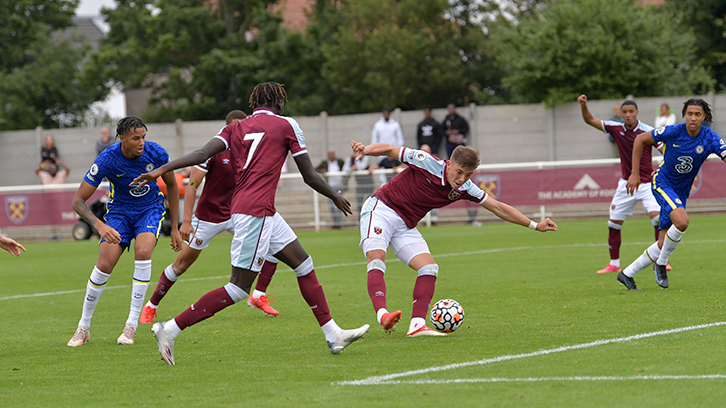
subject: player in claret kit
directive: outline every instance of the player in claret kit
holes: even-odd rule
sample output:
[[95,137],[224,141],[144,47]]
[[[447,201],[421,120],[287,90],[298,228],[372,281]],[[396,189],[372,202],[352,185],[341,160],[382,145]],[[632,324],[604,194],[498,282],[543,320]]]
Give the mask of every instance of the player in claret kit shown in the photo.
[[[130,247],[131,240],[134,240],[135,269],[133,274],[131,303],[129,315],[122,333],[117,340],[118,344],[133,345],[143,302],[151,275],[151,255],[156,245],[165,215],[164,198],[156,183],[141,185],[131,182],[137,175],[157,169],[170,160],[164,148],[154,142],[146,141],[146,126],[138,117],[127,117],[118,121],[117,136],[121,141],[106,149],[98,156],[90,168],[73,198],[73,208],[78,214],[98,231],[101,238],[98,259],[89,279],[83,305],[82,316],[76,332],[67,345],[73,347],[83,345],[90,337],[90,324],[94,310],[110,276],[123,251]],[[95,216],[86,203],[104,178],[108,179],[111,186],[104,223]],[[161,176],[168,186],[169,212],[172,220],[178,219],[179,192],[172,172],[162,172]],[[176,223],[172,222],[171,247],[176,251],[180,251],[182,242]]]
[[461,199],[465,199],[480,205],[501,219],[543,232],[557,229],[557,225],[548,218],[539,223],[532,221],[516,209],[489,196],[469,179],[480,164],[479,152],[471,147],[459,146],[455,148],[449,161],[439,159],[424,151],[378,143],[366,146],[353,140],[351,146],[357,160],[364,155],[375,156],[385,155],[408,165],[403,171],[384,185],[364,203],[360,218],[361,247],[367,259],[367,289],[383,331],[392,332],[402,315],[401,311],[389,312],[386,305],[385,264],[386,251],[389,245],[395,255],[418,274],[413,291],[413,309],[407,337],[445,335],[427,327],[425,319],[434,293],[439,267],[435,262],[423,237],[416,227],[419,221],[432,209],[444,207]]
[[[186,193],[183,220],[180,230],[181,236],[186,243],[174,262],[165,268],[150,299],[144,307],[140,319],[141,324],[153,323],[153,319],[156,315],[158,306],[163,298],[182,274],[197,260],[202,250],[207,247],[215,236],[224,231],[234,234],[234,227],[231,220],[230,202],[235,186],[234,170],[227,150],[194,167],[190,173],[189,186]],[[277,316],[278,312],[269,305],[265,291],[276,269],[277,261],[274,257],[264,263],[254,294],[248,300],[248,305],[261,310],[268,315]],[[226,125],[236,123],[248,116],[243,111],[233,110],[226,116]],[[192,214],[198,188],[205,177],[206,181],[194,217]]]
[[686,205],[694,180],[702,165],[710,154],[715,153],[726,163],[726,145],[721,137],[709,128],[702,126],[704,120],[712,123],[712,112],[709,104],[701,99],[690,99],[684,103],[682,111],[686,123],[662,127],[639,135],[635,141],[632,156],[633,171],[627,183],[627,191],[631,194],[636,194],[640,186],[638,182],[638,170],[643,149],[660,142],[665,145],[664,159],[653,177],[652,192],[660,204],[659,236],[657,241],[646,249],[645,252],[619,274],[616,279],[630,290],[638,290],[633,278],[636,273],[654,263],[656,284],[665,289],[669,287],[666,265],[670,256],[678,245],[689,224]]
[[290,151],[307,185],[335,202],[336,207],[346,214],[352,214],[349,202],[331,188],[315,170],[308,155],[302,131],[295,120],[281,115],[286,99],[286,94],[282,85],[274,82],[257,84],[250,97],[250,106],[254,109],[253,114],[243,121],[225,127],[202,148],[149,173],[139,176],[135,181],[152,181],[165,172],[202,162],[228,149],[236,171],[236,186],[231,202],[231,210],[235,233],[231,247],[232,275],[228,284],[208,293],[175,318],[163,323],[155,323],[152,328],[158,342],[160,354],[167,364],[174,365],[174,340],[183,330],[246,298],[267,256],[273,255],[292,268],[298,280],[300,291],[313,312],[323,332],[331,353],[338,354],[353,342],[363,337],[370,326],[366,324],[357,329],[342,330],[331,317],[324,292],[316,277],[312,259],[301,246],[295,234],[274,207],[276,188],[280,177],[282,164]]
[[[591,126],[609,135],[617,145],[620,157],[622,174],[610,206],[608,226],[608,244],[610,255],[610,261],[606,267],[596,273],[620,272],[621,229],[627,217],[633,215],[637,202],[641,201],[649,216],[654,227],[655,240],[658,240],[658,217],[660,210],[658,203],[648,187],[651,181],[652,168],[652,153],[650,148],[644,150],[639,170],[641,187],[636,194],[628,194],[626,187],[627,182],[631,174],[631,160],[634,140],[638,135],[653,130],[651,126],[639,121],[637,104],[631,100],[627,100],[622,103],[620,108],[624,123],[602,120],[594,117],[587,106],[587,96],[583,94],[576,99],[580,103],[583,120]],[[662,149],[659,143],[656,148]],[[671,265],[666,265],[669,270]]]

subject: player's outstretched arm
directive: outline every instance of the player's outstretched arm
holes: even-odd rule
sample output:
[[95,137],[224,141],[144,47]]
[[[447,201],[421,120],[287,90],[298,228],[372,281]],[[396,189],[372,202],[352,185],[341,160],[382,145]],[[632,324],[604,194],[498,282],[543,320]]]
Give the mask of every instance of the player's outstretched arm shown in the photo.
[[101,237],[107,242],[113,244],[118,244],[120,241],[120,234],[114,229],[106,224],[95,216],[88,206],[86,202],[97,189],[84,180],[81,183],[73,198],[73,202],[72,206],[78,215],[96,229]]
[[640,184],[640,165],[645,143],[649,145],[656,144],[652,136],[652,131],[647,132],[644,132],[638,135],[635,140],[633,146],[632,159],[632,170],[626,186],[626,190],[628,194],[633,195],[635,191],[637,191]]
[[593,116],[589,109],[587,105],[587,96],[583,94],[576,98],[581,107],[581,113],[584,121],[591,126],[601,131],[604,131],[601,120]]
[[488,197],[486,201],[480,205],[502,219],[517,224],[535,229],[540,232],[553,231],[557,231],[558,228],[556,224],[548,218],[538,224],[528,218],[515,208],[503,202],[498,201],[491,197]]
[[217,138],[213,138],[201,148],[174,160],[160,167],[149,173],[142,174],[134,179],[131,184],[132,185],[139,183],[139,186],[143,186],[159,177],[164,173],[178,169],[202,163],[211,157],[225,150],[226,148],[225,142]]
[[375,143],[367,146],[357,141],[351,141],[351,146],[356,160],[360,160],[364,155],[373,156],[388,156],[390,159],[397,160],[400,152],[400,147],[384,143]]
[[351,206],[349,202],[340,194],[331,187],[320,174],[316,172],[314,167],[307,154],[301,154],[294,157],[295,162],[303,177],[304,182],[319,193],[324,195],[332,200],[338,209],[342,211],[346,215],[352,215]]
[[184,211],[182,223],[179,231],[183,240],[188,242],[193,233],[193,228],[191,224],[194,206],[196,199],[197,191],[203,180],[206,175],[206,173],[193,166],[189,176],[189,184],[186,190],[184,201]]
[[169,202],[169,208],[171,224],[171,247],[175,252],[179,252],[182,247],[182,243],[181,236],[178,229],[178,224],[179,194],[179,189],[173,172],[169,172],[165,173],[161,176],[167,185],[167,198]]
[[7,251],[12,255],[16,256],[16,257],[20,255],[21,251],[25,252],[26,250],[23,246],[14,240],[10,238],[0,235],[0,248],[1,248]]

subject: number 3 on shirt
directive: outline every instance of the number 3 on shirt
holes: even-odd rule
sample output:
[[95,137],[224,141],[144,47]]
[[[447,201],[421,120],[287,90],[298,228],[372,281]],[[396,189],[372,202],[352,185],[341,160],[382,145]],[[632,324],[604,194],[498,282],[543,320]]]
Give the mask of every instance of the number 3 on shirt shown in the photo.
[[243,169],[246,169],[251,159],[254,154],[256,149],[265,133],[263,132],[257,132],[255,133],[249,133],[244,135],[244,140],[252,140],[252,142],[248,155],[246,162]]

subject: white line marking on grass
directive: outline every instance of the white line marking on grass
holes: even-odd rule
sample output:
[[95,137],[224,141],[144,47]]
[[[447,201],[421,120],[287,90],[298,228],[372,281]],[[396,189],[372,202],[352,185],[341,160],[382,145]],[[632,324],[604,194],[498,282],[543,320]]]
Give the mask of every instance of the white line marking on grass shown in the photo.
[[[590,243],[586,244],[548,245],[544,246],[527,246],[487,249],[476,251],[442,254],[435,254],[436,258],[465,256],[514,251],[529,250],[545,250],[559,248],[592,247],[599,247],[603,245],[602,243]],[[40,297],[85,292],[85,289],[29,294],[25,294],[0,297],[0,301],[14,299]],[[315,266],[316,270],[344,267],[361,266],[368,264],[364,261],[359,262],[343,263]],[[219,276],[184,279],[179,282],[191,282],[205,280],[213,280],[226,278],[230,275],[223,275]],[[684,244],[721,243],[726,243],[726,240],[704,240],[700,241],[690,241]],[[633,242],[631,243],[624,243],[621,245],[649,245],[653,242]],[[132,285],[122,285],[106,287],[106,289],[113,289],[128,288]],[[291,268],[283,268],[276,272],[292,272]],[[401,262],[396,258],[387,260],[387,263],[396,262]]]
[[572,350],[582,349],[597,346],[615,343],[620,343],[663,335],[679,333],[693,330],[726,325],[726,322],[712,323],[653,332],[618,338],[601,340],[569,346],[563,346],[557,348],[515,355],[506,355],[492,358],[469,362],[452,364],[427,368],[380,376],[374,376],[363,380],[345,381],[339,381],[332,384],[341,385],[375,385],[389,383],[394,383],[390,381],[398,378],[449,370],[466,367],[490,364],[499,362],[545,355]]
[[513,382],[535,382],[558,381],[622,381],[645,380],[691,380],[714,379],[726,379],[726,375],[722,374],[713,374],[709,375],[661,375],[631,376],[627,377],[621,376],[581,376],[559,377],[523,378],[489,378],[467,379],[435,380],[390,381],[381,382],[377,384],[413,384],[417,385],[428,384],[445,384],[468,383],[490,383]]

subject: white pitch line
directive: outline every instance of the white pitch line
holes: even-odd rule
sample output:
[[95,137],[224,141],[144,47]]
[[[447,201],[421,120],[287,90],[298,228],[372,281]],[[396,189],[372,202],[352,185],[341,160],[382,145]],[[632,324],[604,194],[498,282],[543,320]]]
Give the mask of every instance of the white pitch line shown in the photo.
[[[588,243],[586,244],[549,245],[543,246],[526,246],[503,248],[498,248],[456,253],[440,254],[435,254],[436,258],[469,256],[503,252],[538,249],[543,250],[559,248],[592,247],[598,247],[604,245],[600,243]],[[85,288],[82,289],[63,291],[16,295],[0,297],[0,301],[23,298],[31,298],[85,292]],[[315,266],[317,270],[343,267],[358,266],[366,265],[367,263],[363,261],[361,262],[344,263]],[[190,282],[204,280],[211,280],[227,278],[230,275],[223,275],[219,276],[183,279],[179,282]],[[700,241],[690,241],[683,244],[725,243],[726,240],[702,240]],[[632,242],[630,243],[624,243],[621,245],[648,245],[652,242]],[[128,288],[132,285],[122,285],[106,287],[106,289],[111,289]],[[290,267],[276,271],[279,272],[291,272]],[[401,262],[396,258],[387,260],[387,263],[396,262]]]
[[569,346],[564,346],[552,349],[514,355],[507,355],[486,359],[476,361],[438,366],[392,374],[380,376],[374,376],[363,380],[345,381],[338,381],[333,385],[376,385],[394,382],[390,381],[398,378],[449,370],[466,367],[482,365],[518,359],[541,356],[565,351],[581,349],[608,344],[625,342],[663,335],[679,333],[687,331],[719,326],[726,325],[726,322],[712,323],[653,332],[618,338],[601,340]]
[[657,375],[635,376],[581,376],[559,377],[523,378],[489,378],[467,379],[435,380],[390,381],[382,382],[377,384],[412,384],[416,385],[431,384],[481,383],[529,382],[566,381],[623,381],[646,380],[692,380],[715,379],[726,379],[726,374],[710,374],[705,375]]

